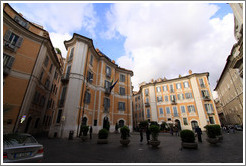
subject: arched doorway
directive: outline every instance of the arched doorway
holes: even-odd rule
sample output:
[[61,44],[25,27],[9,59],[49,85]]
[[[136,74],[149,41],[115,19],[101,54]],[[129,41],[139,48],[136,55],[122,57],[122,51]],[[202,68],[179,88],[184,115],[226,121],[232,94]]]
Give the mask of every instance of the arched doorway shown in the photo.
[[175,125],[177,125],[178,129],[181,130],[181,124],[179,120],[177,118],[175,121]]
[[85,116],[82,120],[82,126],[86,126],[87,122],[87,118]]
[[197,121],[191,121],[192,129],[193,130],[195,130],[196,126],[198,126],[198,125]]
[[103,123],[103,128],[107,129],[108,131],[110,127],[110,125],[107,115],[105,118],[104,116]]
[[28,133],[30,122],[31,124],[32,117],[29,117],[27,121],[26,126],[24,132],[24,133]]
[[119,126],[120,128],[124,126],[124,120],[120,120],[119,122]]

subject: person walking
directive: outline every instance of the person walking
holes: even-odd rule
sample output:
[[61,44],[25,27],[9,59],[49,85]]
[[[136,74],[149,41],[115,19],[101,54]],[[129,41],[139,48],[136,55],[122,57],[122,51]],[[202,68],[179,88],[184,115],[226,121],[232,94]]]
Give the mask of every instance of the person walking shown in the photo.
[[170,130],[170,134],[173,135],[173,127],[171,125]]
[[149,144],[150,136],[151,133],[148,126],[147,127],[146,132],[147,144]]
[[89,132],[90,134],[90,139],[92,139],[92,132],[93,130],[91,125]]
[[201,138],[202,133],[201,128],[198,126],[196,126],[195,131],[197,134],[199,143],[200,142],[202,142],[202,136]]
[[140,131],[140,141],[142,144],[143,138],[143,129],[141,127],[139,131]]

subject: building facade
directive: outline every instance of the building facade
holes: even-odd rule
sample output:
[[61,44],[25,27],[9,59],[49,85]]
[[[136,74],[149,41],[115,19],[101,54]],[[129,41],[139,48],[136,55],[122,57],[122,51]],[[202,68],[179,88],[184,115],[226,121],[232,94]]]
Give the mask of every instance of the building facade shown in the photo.
[[227,58],[225,66],[214,90],[217,91],[221,108],[220,116],[223,121],[225,125],[232,124],[243,124],[243,3],[229,3],[233,11],[234,17],[234,35],[237,42],[233,46],[230,54]]
[[133,126],[135,130],[139,130],[138,129],[139,122],[144,121],[144,111],[143,107],[142,96],[140,91],[136,92],[133,92],[133,112],[132,110],[133,114],[132,113],[133,121]]
[[93,133],[97,133],[105,125],[109,123],[111,132],[115,130],[115,126],[117,122],[120,126],[127,125],[132,129],[132,96],[131,77],[133,76],[133,72],[119,67],[114,61],[109,58],[97,49],[94,48],[92,39],[87,38],[78,34],[74,34],[72,39],[64,42],[65,46],[68,51],[67,57],[65,63],[65,68],[63,73],[61,89],[59,93],[59,99],[58,108],[55,114],[55,118],[52,125],[49,135],[51,137],[68,137],[70,132],[74,133],[74,136],[80,136],[80,128],[82,124],[93,127]]
[[153,121],[157,122],[159,125],[163,122],[175,124],[175,123],[179,125],[181,129],[193,129],[197,126],[200,126],[203,131],[205,125],[212,124],[220,124],[217,112],[211,92],[208,80],[209,73],[194,73],[193,75],[191,69],[188,76],[186,76],[168,80],[167,78],[161,79],[161,78],[155,81],[153,80],[149,83],[142,83],[140,86],[140,92],[142,96],[142,101],[144,105],[143,109],[144,115],[144,120]]
[[[3,133],[16,132],[22,132],[35,134],[43,132],[44,126],[44,121],[49,124],[52,118],[52,113],[54,113],[54,105],[56,105],[57,100],[56,91],[58,91],[60,77],[62,73],[61,63],[58,58],[50,40],[48,32],[46,31],[40,26],[27,20],[20,14],[13,10],[9,4],[3,4],[3,81]],[[47,106],[48,100],[52,100],[52,110],[46,110]]]

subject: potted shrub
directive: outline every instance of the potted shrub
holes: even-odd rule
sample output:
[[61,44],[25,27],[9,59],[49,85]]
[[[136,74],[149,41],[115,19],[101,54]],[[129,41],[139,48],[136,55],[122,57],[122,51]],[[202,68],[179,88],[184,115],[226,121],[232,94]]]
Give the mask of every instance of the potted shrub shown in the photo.
[[107,144],[108,142],[108,138],[107,140],[108,136],[108,130],[103,128],[104,129],[99,130],[97,143],[100,144]]
[[206,141],[212,144],[215,144],[219,142],[219,138],[216,136],[220,135],[220,133],[222,132],[218,131],[218,127],[215,125],[207,125],[203,128],[206,128],[207,137],[209,137],[205,140],[208,140]]
[[89,126],[82,126],[81,128],[82,134],[82,138],[81,136],[82,141],[86,141],[87,139],[87,134],[89,130]]
[[223,139],[223,138],[220,125],[213,125],[216,131],[214,132],[216,132],[216,136],[219,140],[220,141],[224,140]]
[[150,139],[150,145],[151,143],[152,147],[158,147],[160,144],[160,140],[159,142],[158,137],[160,130],[159,126],[155,125],[151,125],[150,128],[151,133],[152,137],[151,141]]
[[120,129],[121,137],[120,143],[124,146],[127,146],[130,142],[129,138],[130,134],[129,135],[130,131],[129,128],[126,126],[124,126]]
[[197,149],[198,147],[197,141],[196,143],[195,140],[195,135],[193,131],[192,130],[184,129],[186,130],[182,130],[180,133],[180,136],[182,141],[181,144],[182,148],[186,148]]

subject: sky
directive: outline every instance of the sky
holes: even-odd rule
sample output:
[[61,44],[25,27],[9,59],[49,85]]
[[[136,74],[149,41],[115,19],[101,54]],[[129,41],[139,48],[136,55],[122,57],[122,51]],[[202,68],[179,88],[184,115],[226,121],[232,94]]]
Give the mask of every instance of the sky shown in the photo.
[[[26,19],[33,22],[41,25],[49,32],[53,46],[60,48],[63,57],[66,57],[66,50],[63,42],[72,38],[74,32],[92,39],[95,48],[98,48],[111,59],[116,61],[119,66],[133,71],[132,83],[135,91],[138,91],[140,82],[148,82],[152,79],[164,78],[171,79],[176,78],[180,75],[187,76],[190,69],[195,73],[209,72],[209,80],[212,92],[213,91],[225,65],[227,58],[231,51],[232,47],[236,42],[234,35],[234,19],[232,10],[229,4],[225,3],[184,2],[131,2],[127,1],[114,3],[110,2],[101,3],[79,2],[60,3],[56,2],[48,3],[9,3],[17,12],[22,13]],[[215,92],[213,97],[217,97]]]

